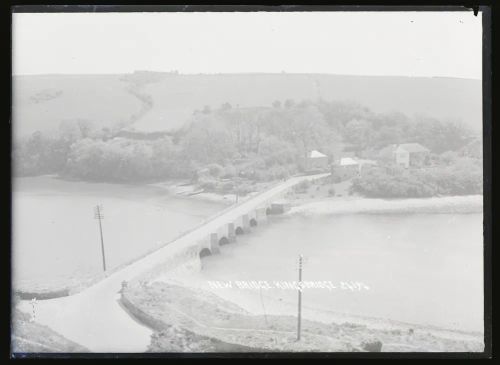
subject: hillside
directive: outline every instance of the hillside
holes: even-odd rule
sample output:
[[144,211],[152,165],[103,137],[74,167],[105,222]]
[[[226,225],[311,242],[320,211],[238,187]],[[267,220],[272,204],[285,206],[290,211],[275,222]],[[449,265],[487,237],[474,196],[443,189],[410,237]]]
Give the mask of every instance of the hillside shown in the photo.
[[141,106],[140,100],[127,91],[128,84],[117,75],[87,75],[83,76],[75,75],[41,75],[39,76],[19,76],[13,78],[13,131],[16,136],[29,134],[37,130],[48,132],[58,127],[62,121],[68,120],[83,119],[89,120],[102,127],[108,127],[118,123],[127,123],[134,113],[138,113]]
[[175,129],[183,125],[196,109],[203,109],[205,105],[215,108],[226,102],[239,107],[269,106],[276,100],[296,99],[318,99],[356,102],[377,112],[399,111],[409,115],[424,114],[441,119],[459,120],[476,130],[480,130],[482,123],[482,102],[481,81],[464,79],[326,75],[318,74],[241,74],[181,75],[174,73],[137,72],[131,75],[45,75],[13,77],[13,129],[16,137],[29,134],[37,130],[48,131],[56,129],[62,120],[87,119],[101,127],[109,127],[120,123],[141,131],[155,131]]

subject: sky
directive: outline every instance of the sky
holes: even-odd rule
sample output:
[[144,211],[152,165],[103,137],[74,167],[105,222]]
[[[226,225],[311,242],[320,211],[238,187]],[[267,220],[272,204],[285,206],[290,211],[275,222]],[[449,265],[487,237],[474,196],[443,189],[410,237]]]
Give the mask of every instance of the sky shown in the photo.
[[482,35],[481,14],[475,16],[471,12],[280,12],[182,13],[59,13],[41,14],[13,13],[12,26],[13,75],[38,74],[106,74],[129,73],[136,70],[169,71],[176,70],[180,73],[227,73],[250,72],[325,73],[351,75],[440,76],[482,79]]

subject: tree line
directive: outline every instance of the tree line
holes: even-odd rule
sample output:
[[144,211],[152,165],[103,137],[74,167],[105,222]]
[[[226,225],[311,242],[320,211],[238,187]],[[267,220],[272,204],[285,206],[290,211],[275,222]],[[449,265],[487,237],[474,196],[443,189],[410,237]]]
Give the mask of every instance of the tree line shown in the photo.
[[[37,132],[14,143],[13,150],[14,173],[18,176],[53,174],[90,181],[127,182],[143,182],[170,178],[209,179],[233,178],[242,175],[257,181],[266,181],[282,178],[296,173],[304,169],[303,160],[311,150],[319,150],[332,159],[340,157],[343,151],[349,150],[361,156],[371,156],[379,149],[393,143],[419,142],[436,154],[457,151],[468,145],[474,134],[459,123],[445,122],[433,118],[418,116],[412,118],[400,113],[375,113],[367,108],[355,103],[322,100],[315,102],[307,100],[301,101],[286,100],[275,102],[269,107],[234,108],[228,102],[215,109],[207,107],[194,112],[188,123],[180,130],[149,139],[143,138],[120,137],[120,125],[113,128],[100,128],[86,120],[64,121],[57,132],[51,135]],[[212,165],[211,172],[206,170]]]

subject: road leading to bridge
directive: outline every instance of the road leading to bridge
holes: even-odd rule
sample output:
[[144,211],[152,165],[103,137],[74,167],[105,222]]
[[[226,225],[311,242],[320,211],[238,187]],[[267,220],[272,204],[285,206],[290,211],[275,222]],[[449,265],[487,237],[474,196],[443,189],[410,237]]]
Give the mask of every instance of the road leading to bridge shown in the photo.
[[[252,210],[268,203],[293,186],[305,180],[313,180],[327,176],[330,174],[320,174],[307,176],[293,177],[254,196],[224,211],[208,221],[169,243],[156,251],[113,273],[103,280],[79,293],[70,296],[36,302],[36,321],[48,326],[68,339],[84,346],[94,352],[145,352],[150,342],[151,330],[135,320],[120,306],[119,300],[121,283],[138,277],[164,262],[174,253],[202,239],[223,225],[236,219]],[[21,310],[31,313],[31,305],[29,301],[23,301],[19,304]]]

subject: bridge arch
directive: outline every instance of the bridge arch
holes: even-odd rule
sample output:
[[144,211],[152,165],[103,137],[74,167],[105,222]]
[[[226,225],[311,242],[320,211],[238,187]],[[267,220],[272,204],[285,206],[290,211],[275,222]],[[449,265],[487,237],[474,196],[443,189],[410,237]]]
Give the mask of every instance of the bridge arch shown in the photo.
[[257,220],[253,218],[249,221],[250,226],[254,227],[258,225]]
[[199,253],[199,255],[200,259],[204,257],[212,255],[212,252],[207,248],[203,248]]
[[237,235],[241,235],[244,234],[244,231],[242,227],[238,226],[235,230],[235,234]]
[[219,245],[225,245],[230,243],[230,242],[228,238],[224,236],[225,237],[220,238],[219,243]]

